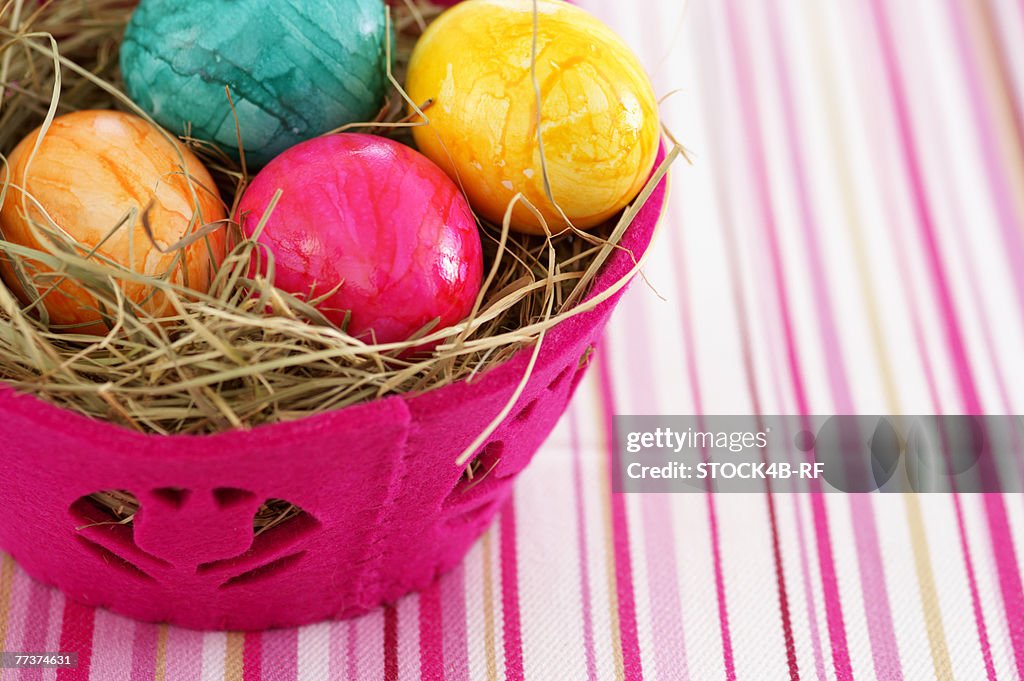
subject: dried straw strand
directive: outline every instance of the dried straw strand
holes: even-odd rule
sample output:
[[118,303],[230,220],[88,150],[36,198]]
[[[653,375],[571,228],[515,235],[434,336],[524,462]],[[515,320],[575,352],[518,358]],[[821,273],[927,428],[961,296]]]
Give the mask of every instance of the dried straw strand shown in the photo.
[[[39,299],[25,306],[0,282],[0,381],[74,412],[150,434],[207,433],[292,420],[389,395],[430,390],[474,377],[529,346],[535,360],[547,331],[561,321],[592,309],[619,291],[641,267],[638,261],[624,279],[587,300],[597,273],[618,246],[620,238],[682,149],[676,145],[636,202],[614,223],[585,234],[571,230],[559,236],[533,237],[510,232],[507,225],[481,223],[487,281],[469,318],[447,329],[428,325],[412,340],[402,343],[363,342],[330,325],[313,303],[272,287],[273,259],[258,243],[243,238],[237,223],[206,225],[197,220],[190,237],[171,248],[179,250],[218,229],[227,229],[235,246],[214,276],[208,293],[200,294],[161,278],[138,275],[67,239],[54,224],[35,225],[46,250],[33,250],[0,239],[0,254],[24,274],[34,261],[82,284],[94,296],[110,330],[103,338],[77,334],[74,329],[50,328]],[[122,92],[116,54],[132,8],[122,0],[41,3],[30,10],[19,0],[0,4],[0,200],[11,200],[9,189],[23,184],[23,178],[10,178],[5,155],[31,130],[61,114],[87,108],[114,108],[145,116]],[[429,103],[412,103],[400,87],[414,41],[440,10],[426,1],[407,0],[391,9],[396,35],[391,97],[376,121],[347,127],[409,141],[409,128],[429,118]],[[214,147],[186,137],[184,142],[206,162],[232,215],[249,180],[249,170]],[[144,283],[169,302],[173,313],[158,319],[120,293],[125,283]],[[249,263],[254,256],[266,263],[268,276],[249,277]],[[439,344],[431,355],[402,353],[430,342]],[[130,215],[110,232],[123,228],[134,217]],[[419,115],[405,115],[411,105]]]

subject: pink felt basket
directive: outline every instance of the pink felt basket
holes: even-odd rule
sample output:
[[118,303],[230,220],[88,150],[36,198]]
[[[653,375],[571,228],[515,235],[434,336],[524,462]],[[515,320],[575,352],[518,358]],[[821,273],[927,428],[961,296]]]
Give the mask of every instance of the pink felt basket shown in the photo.
[[[59,588],[70,598],[140,619],[200,629],[259,630],[355,616],[424,587],[459,562],[510,493],[512,482],[540,447],[560,417],[587,366],[589,357],[622,290],[592,310],[564,321],[548,333],[529,381],[515,408],[477,455],[486,477],[467,483],[454,461],[502,409],[524,375],[532,350],[526,349],[477,378],[418,395],[390,397],[289,423],[209,436],[149,436],[88,419],[0,385],[0,496],[10,508],[33,508],[30,518],[0,522],[0,547],[11,554],[30,575]],[[658,186],[595,281],[593,297],[622,279],[649,245],[666,200],[667,179]],[[141,506],[131,525],[93,524],[107,518],[87,499],[93,492],[124,490],[137,496]],[[256,536],[253,515],[267,499],[284,499],[303,509],[303,514]]]
[[[532,376],[514,410],[479,453],[486,476],[474,484],[465,481],[455,459],[503,408],[526,370],[530,348],[468,383],[462,382],[419,395],[391,397],[294,422],[208,436],[147,436],[68,412],[0,385],[0,496],[10,508],[33,508],[29,519],[9,515],[0,526],[0,544],[35,578],[58,587],[73,599],[141,619],[203,629],[256,630],[354,616],[423,587],[458,563],[510,493],[512,481],[536,452],[562,414],[587,364],[586,360],[622,291],[590,311],[566,320],[548,333]],[[104,490],[128,490],[142,503],[132,525],[89,525],[99,518],[87,495]],[[647,249],[667,196],[664,180],[625,234],[621,244],[638,257]],[[284,499],[304,509],[305,514],[254,537],[253,514],[266,499]],[[594,295],[627,275],[633,264],[629,253],[617,250],[596,280]]]

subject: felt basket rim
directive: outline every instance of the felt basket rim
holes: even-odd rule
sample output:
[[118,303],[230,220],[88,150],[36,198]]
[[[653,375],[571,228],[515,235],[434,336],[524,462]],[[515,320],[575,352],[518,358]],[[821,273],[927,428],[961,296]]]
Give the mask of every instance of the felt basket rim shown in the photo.
[[[533,349],[532,344],[521,348],[505,361],[486,370],[470,382],[463,378],[424,392],[393,395],[287,421],[260,425],[247,429],[198,434],[164,434],[138,432],[114,422],[97,420],[48,402],[33,394],[19,391],[0,379],[0,414],[13,411],[47,427],[67,429],[82,428],[98,434],[104,433],[122,443],[130,445],[157,442],[217,442],[225,445],[240,444],[250,437],[264,437],[285,429],[313,428],[339,418],[358,418],[362,412],[383,408],[393,408],[410,413],[410,406],[438,399],[446,399],[452,392],[470,388],[484,394],[507,390],[509,378],[522,376]],[[589,300],[610,288],[628,273],[651,245],[659,223],[663,220],[669,198],[670,173],[666,173],[623,234],[618,247],[608,258],[594,280],[593,286],[585,300]],[[600,315],[603,309],[616,304],[624,289],[594,308],[575,317],[560,321],[547,334],[545,345],[558,345],[560,339],[574,332],[581,336],[589,325],[586,321]],[[666,159],[667,147],[662,139],[655,163],[655,169]]]

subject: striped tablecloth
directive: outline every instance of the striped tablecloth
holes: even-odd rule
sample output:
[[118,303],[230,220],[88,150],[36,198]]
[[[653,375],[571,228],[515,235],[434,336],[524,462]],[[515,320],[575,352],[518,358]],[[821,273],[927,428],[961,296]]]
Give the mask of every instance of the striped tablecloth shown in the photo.
[[[869,0],[843,2],[734,0],[592,0],[586,4],[630,40],[665,95],[665,119],[692,152],[693,166],[676,169],[671,210],[646,277],[623,304],[569,413],[517,487],[515,497],[458,569],[428,591],[360,619],[260,634],[200,633],[144,624],[77,605],[28,579],[9,558],[0,559],[0,649],[80,651],[82,665],[58,678],[125,679],[659,679],[1018,679],[1024,676],[1024,499],[1019,495],[611,495],[607,437],[614,413],[1014,413],[1024,409],[1024,9],[1019,0]],[[52,672],[8,672],[1,679],[54,679]]]

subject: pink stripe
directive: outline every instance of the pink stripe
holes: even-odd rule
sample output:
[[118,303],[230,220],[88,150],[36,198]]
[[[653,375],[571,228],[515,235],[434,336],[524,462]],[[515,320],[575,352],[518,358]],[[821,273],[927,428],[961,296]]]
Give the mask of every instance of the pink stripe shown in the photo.
[[[742,357],[748,393],[757,414],[762,412],[750,341],[751,333],[748,322],[747,308],[743,294],[743,283],[739,274],[741,270],[737,260],[738,246],[732,227],[734,220],[730,198],[723,193],[724,182],[717,182],[717,199],[724,217],[726,245],[725,251],[730,272],[734,307],[742,341]],[[820,681],[826,678],[825,669],[815,605],[815,597],[807,556],[809,552],[803,529],[800,507],[796,496],[791,496],[796,510],[796,524],[803,591],[816,675]],[[698,414],[703,412],[696,358],[694,351],[695,339],[687,297],[682,295],[680,306],[687,346],[687,367],[693,400]],[[787,660],[795,659],[795,650],[788,648],[787,624],[788,600],[781,566],[777,566],[780,597],[780,611],[783,618],[784,637],[787,642]],[[723,631],[723,649],[726,655],[726,668],[728,674],[733,667],[731,641],[726,627]],[[682,245],[669,235],[675,249],[675,262],[684,263]],[[682,277],[678,286],[683,291],[691,290],[685,279],[684,271],[680,266],[676,271]],[[776,384],[780,383],[775,376],[775,363],[769,365]],[[777,404],[782,405],[781,395],[777,395]],[[713,112],[707,112],[715,120]]]
[[81,605],[73,601],[67,600],[64,609],[60,651],[78,652],[78,666],[74,669],[60,669],[57,673],[57,681],[88,681],[91,663],[95,614],[95,609],[88,606]]
[[[748,394],[751,400],[754,414],[763,414],[754,364],[747,310],[738,263],[735,255],[738,251],[732,229],[726,229],[728,257],[733,295],[742,344],[741,352]],[[766,484],[766,502],[768,506],[774,564],[782,630],[790,679],[795,680],[800,678],[799,668],[791,622],[788,595],[781,555],[775,500],[771,485]],[[814,602],[814,596],[807,558],[808,551],[803,535],[801,518],[797,504],[797,527],[800,565],[802,570],[802,580],[816,672],[819,679],[825,679],[825,670]],[[693,352],[689,349],[687,359],[690,375],[696,375],[696,360]],[[695,404],[701,405],[699,382],[693,379],[692,386]],[[688,311],[684,313],[687,338],[692,339],[693,334]],[[772,374],[776,387],[780,384],[772,366]],[[783,404],[781,395],[777,393],[778,404]]]
[[810,626],[810,630],[817,678],[821,680],[826,678],[823,654],[821,644],[821,636],[818,624],[815,604],[816,600],[812,582],[808,557],[810,550],[808,546],[809,542],[804,530],[803,510],[798,495],[790,495],[796,519],[796,528],[804,599],[806,608],[805,615]]
[[[805,615],[809,626],[816,677],[820,680],[827,679],[817,612],[817,598],[809,558],[812,552],[810,541],[805,530],[805,511],[800,495],[789,494],[789,498],[793,507],[802,590],[805,604]],[[735,256],[738,246],[733,229],[726,230],[732,279],[743,341],[743,357],[748,383],[748,390],[753,397],[756,413],[762,413],[751,342],[752,332],[747,320],[748,314],[744,298],[741,294],[742,279],[739,274],[741,266]],[[781,406],[787,404],[782,392],[782,379],[776,362],[769,362],[769,381],[773,389],[772,396],[776,404]],[[775,340],[776,333],[771,333],[766,338],[770,356],[777,356],[778,350]],[[754,304],[768,310],[771,306],[770,296],[759,290],[762,295]],[[795,433],[786,432],[783,438],[790,439]],[[720,195],[718,200],[722,201],[726,198]]]
[[444,678],[444,656],[443,623],[439,583],[436,581],[420,593],[419,600],[420,675],[423,679],[439,679]]
[[[938,248],[930,207],[928,203],[911,124],[911,119],[893,40],[881,0],[870,0],[900,135],[900,146],[908,176],[918,225],[925,248],[932,281],[942,314],[947,345],[967,414],[982,414],[983,410],[973,377]],[[984,502],[1011,641],[1013,647],[1018,675],[1024,676],[1024,596],[1019,570],[1002,494],[988,494]],[[985,463],[991,464],[990,459],[983,459],[982,472],[990,489],[998,489],[998,479],[994,471],[986,471]]]
[[279,630],[270,630],[263,633],[261,649],[262,658],[261,662],[263,678],[269,681],[285,681],[289,679],[296,679],[298,675],[298,629],[281,629]]
[[838,581],[835,571],[826,510],[823,495],[819,492],[813,492],[811,498],[814,527],[818,539],[819,567],[825,600],[828,626],[832,642],[834,670],[839,681],[848,681],[853,679],[852,669],[847,646]]
[[788,597],[782,564],[782,555],[778,529],[778,519],[776,510],[775,497],[769,490],[766,496],[770,520],[773,559],[782,626],[790,681],[799,681],[800,677],[798,660],[796,654],[794,637],[792,627]]
[[[865,612],[873,655],[874,670],[878,677],[896,680],[904,677],[894,630],[888,592],[885,579],[885,566],[880,550],[872,495],[855,493],[848,496],[854,531],[861,586],[865,602],[870,603]],[[854,413],[841,407],[839,413]]]
[[398,681],[398,615],[397,608],[392,604],[386,604],[383,608],[383,649],[384,671],[384,681]]
[[[968,580],[968,585],[977,635],[988,681],[996,681],[997,677],[983,611],[966,528],[960,494],[954,492],[953,499],[960,547]],[[932,367],[925,348],[921,321],[915,307],[911,305],[915,344],[919,355],[922,359],[932,404],[937,413],[942,413],[942,408]]]
[[[981,604],[973,562],[967,536],[960,495],[953,493],[953,499],[957,522],[959,542],[964,561],[976,630],[988,681],[995,681],[996,675],[984,614]],[[935,375],[924,338],[923,324],[917,305],[911,303],[906,307],[909,311],[916,352],[922,363],[922,370],[925,378],[930,400],[936,413],[943,413]],[[906,292],[909,301],[915,298],[913,284],[901,268],[897,273],[902,287]],[[899,229],[893,229],[894,243],[897,252],[910,252]],[[898,212],[892,204],[891,197],[887,196],[886,207],[889,219],[894,225],[898,223],[898,219],[894,217]]]
[[729,619],[720,545],[720,535],[713,493],[706,493],[705,497],[707,502],[710,534],[712,539],[712,549],[714,566],[715,588],[719,614],[720,635],[722,639],[726,681],[736,681],[735,663],[729,624]]
[[[979,77],[967,34],[961,23],[967,20],[959,4],[952,2],[954,32],[962,62],[966,64],[969,96],[976,122],[975,128],[981,138],[989,184],[1000,186],[992,189],[996,195],[997,209],[1004,238],[1005,253],[1009,261],[1010,270],[1017,284],[1017,295],[1020,306],[1024,310],[1024,254],[1021,250],[1022,240],[1015,221],[1004,174],[999,168],[990,127],[995,125],[983,104]],[[982,339],[992,376],[996,384],[1003,413],[1013,413],[1008,387],[999,363],[994,337],[987,315],[981,314],[979,318]],[[955,190],[957,184],[945,164],[938,164],[945,184],[943,191],[949,194],[952,205],[952,223],[958,225],[968,224],[959,196]],[[973,258],[964,258],[972,307],[984,311],[984,294],[980,286],[981,281]],[[956,251],[963,253],[970,253],[970,245],[961,230],[952,230]],[[1014,450],[1020,452],[1019,448],[1014,430]],[[942,135],[941,130],[931,133]]]
[[[688,380],[695,414],[702,415],[704,410],[695,351],[695,339],[688,294],[692,290],[688,285],[685,264],[685,257],[680,239],[676,238],[676,230],[670,230],[669,235],[670,243],[673,248],[673,260],[676,264],[674,271],[676,275],[677,290],[681,292],[679,296],[680,318],[682,322],[685,341],[685,357]],[[718,607],[720,637],[723,653],[723,665],[727,680],[731,681],[736,678],[734,657],[728,613],[728,607],[724,583],[719,544],[719,537],[714,505],[714,495],[706,494],[709,511],[710,537],[712,541],[717,603]],[[751,391],[752,400],[757,401],[756,391]],[[785,593],[784,582],[780,582],[780,589]],[[738,294],[739,289],[734,289],[734,294]],[[776,575],[781,579],[781,572]]]
[[960,546],[967,574],[973,614],[979,639],[979,643],[986,670],[987,680],[993,681],[997,679],[993,658],[982,607],[970,548],[963,513],[961,498],[959,494],[953,494]]
[[899,135],[899,144],[910,186],[912,205],[940,310],[942,314],[943,329],[960,392],[968,413],[982,414],[980,399],[973,380],[963,340],[956,317],[951,293],[946,279],[936,238],[931,210],[927,198],[914,140],[910,115],[897,58],[885,12],[879,0],[870,0],[880,45]]
[[[777,230],[771,204],[767,170],[762,153],[752,154],[757,201],[769,239],[769,249],[775,292],[785,336],[787,361],[799,412],[804,415],[809,413],[804,384],[799,362],[785,282],[782,272],[782,259],[779,251]],[[819,565],[826,608],[826,614],[832,647],[834,670],[839,681],[852,680],[852,670],[847,643],[841,600],[833,557],[825,504],[820,492],[813,492],[811,500],[817,537]],[[734,50],[737,54],[736,81],[742,111],[746,121],[744,129],[753,142],[749,146],[757,151],[765,148],[756,122],[759,118],[753,82],[748,65],[750,61],[744,41],[738,37],[740,33],[734,5],[730,1],[726,6],[726,14]]]
[[243,646],[243,677],[244,681],[261,681],[262,677],[262,632],[249,632],[245,634]]
[[167,632],[167,647],[166,652],[165,681],[198,681],[202,674],[202,667],[203,633],[194,631],[170,627]]
[[[25,610],[25,627],[23,641],[17,650],[26,651],[45,651],[48,630],[50,609],[50,600],[54,592],[49,588],[32,579],[29,588],[29,596],[27,606]],[[41,681],[43,669],[23,669],[19,676],[19,681]]]
[[[714,493],[706,493],[705,497],[708,509],[709,531],[712,543],[712,553],[717,604],[718,608],[720,637],[722,646],[724,670],[727,681],[736,681],[735,661],[729,622],[728,604],[722,564],[720,539]],[[685,294],[681,297],[682,317],[686,344],[686,364],[695,412],[698,416],[698,424],[702,424],[703,420],[699,416],[704,414],[699,377],[694,349],[695,341],[689,308],[688,299]],[[677,276],[682,278],[684,284],[678,290],[685,291],[691,290],[685,284],[685,271],[682,251],[677,248]],[[788,608],[783,601],[784,629],[788,626]],[[757,403],[756,390],[751,390],[750,394],[756,406]],[[785,594],[784,581],[779,581],[780,594]],[[748,370],[748,386],[752,374]],[[781,579],[781,572],[777,572],[777,578]],[[733,288],[738,295],[740,288]],[[749,349],[744,341],[744,350]],[[789,646],[787,646],[787,657],[789,657]],[[745,360],[750,358],[745,352]]]
[[447,681],[469,681],[468,645],[466,623],[466,589],[464,568],[461,563],[440,581],[442,610],[445,626],[443,632],[444,657],[447,667]]
[[579,426],[575,410],[570,407],[569,414],[570,437],[573,456],[573,477],[574,507],[576,519],[577,547],[579,562],[579,585],[582,607],[582,622],[585,660],[588,681],[596,681],[597,677],[596,657],[594,643],[592,604],[590,588],[590,579],[588,545],[586,534],[587,520],[584,508],[584,494],[581,449],[579,439]]
[[500,550],[503,617],[503,631],[506,680],[511,681],[518,681],[524,678],[517,566],[515,502],[514,494],[504,506],[500,514]]
[[673,534],[673,509],[670,497],[662,493],[642,496],[641,503],[644,532],[648,589],[652,606],[656,613],[652,628],[654,667],[657,678],[690,679],[689,674],[678,582],[679,568],[673,547],[677,539]]
[[[953,17],[953,30],[967,77],[970,101],[976,121],[975,127],[981,139],[987,174],[994,193],[1010,271],[1016,284],[1016,292],[1019,306],[1024,310],[1024,257],[1021,235],[1015,220],[1005,176],[999,169],[991,128],[994,124],[983,104],[977,64],[968,46],[969,40],[962,23],[967,20],[959,4],[954,2],[949,4]],[[980,315],[981,332],[989,367],[998,389],[1003,413],[1012,414],[1013,410],[1006,381],[1000,366],[991,326],[986,315]],[[976,309],[983,310],[983,293],[980,289],[980,278],[972,258],[966,258],[971,302]],[[955,212],[954,224],[968,224],[955,191],[950,192]],[[970,251],[962,230],[953,230],[957,251],[966,253]],[[944,164],[940,164],[948,189],[956,186]],[[1022,452],[1014,429],[1012,446],[1017,453]],[[1024,481],[1024,467],[1019,472]]]
[[[952,16],[951,26],[963,67],[968,93],[966,98],[969,103],[976,122],[974,129],[979,139],[986,172],[987,184],[992,192],[1000,229],[1005,246],[1005,254],[1010,262],[1010,272],[1015,284],[1015,291],[1019,303],[1024,309],[1024,240],[1020,230],[1019,219],[1015,214],[1012,195],[1003,166],[999,158],[998,143],[994,135],[995,123],[991,114],[985,105],[986,98],[984,94],[976,58],[970,47],[966,27],[967,20],[960,0],[951,0],[946,3]],[[957,224],[968,224],[962,221]]]
[[1017,673],[1020,678],[1024,679],[1024,594],[1014,546],[1014,539],[1009,522],[1002,493],[983,494],[991,539],[992,550],[995,555],[997,568],[1011,642],[1014,651]]
[[[657,396],[657,381],[652,352],[635,352],[630,355],[629,370],[626,383],[630,413],[637,414],[660,414]],[[643,295],[631,295],[635,293],[645,294],[650,292],[638,288],[630,291],[622,305],[622,324],[620,328],[628,329],[642,337],[647,337],[652,331],[646,311],[646,305]]]
[[345,663],[345,639],[347,636],[347,622],[343,621],[339,622],[332,622],[330,626],[329,639],[328,644],[329,648],[328,655],[328,673],[331,680],[344,679],[346,674]]
[[[650,601],[658,605],[659,618],[652,630],[654,666],[658,678],[689,679],[682,614],[677,578],[678,570],[674,552],[663,550],[675,542],[671,519],[672,509],[669,497],[659,494],[644,495],[640,497],[646,551],[647,585]],[[656,371],[653,361],[653,352],[632,353],[628,376],[630,414],[662,414],[658,399]],[[654,331],[650,322],[644,289],[638,289],[622,307],[625,327],[645,338]]]
[[[49,623],[46,638],[46,645],[45,649],[48,651],[60,651],[61,630],[63,623],[63,613],[66,600],[60,592],[55,590],[50,603]],[[44,678],[51,680],[57,675],[53,672],[44,676]]]
[[133,643],[131,681],[151,681],[155,676],[159,626],[145,623],[136,623]]
[[[783,41],[777,6],[767,6],[769,32],[773,58],[783,109],[783,116],[788,138],[788,150],[794,173],[800,222],[805,242],[813,285],[812,292],[830,387],[838,414],[856,414],[847,380],[844,360],[828,289],[828,278],[823,265],[816,227],[818,223],[808,191],[807,172],[800,141],[799,126],[793,104],[794,96],[787,63],[782,49]],[[874,671],[879,677],[897,681],[903,677],[893,624],[889,597],[885,581],[885,567],[881,556],[871,496],[855,494],[849,497],[855,536],[860,579],[864,598],[873,605],[865,611],[873,656]],[[762,118],[757,116],[747,124],[759,125]],[[764,155],[764,148],[760,147],[757,152]],[[776,239],[773,229],[770,238]]]
[[29,621],[25,607],[31,596],[32,590],[37,583],[19,568],[16,567],[12,576],[10,609],[8,616],[6,637],[4,641],[0,641],[0,651],[16,651],[22,649]]
[[[775,499],[770,481],[766,485],[765,495],[768,511],[777,598],[788,670],[791,681],[800,679],[799,664],[796,653],[778,527]],[[739,270],[735,255],[736,250],[731,230],[727,230],[729,271],[737,319],[740,329],[741,353],[748,394],[753,407],[753,413],[758,416],[758,430],[763,429],[762,408],[752,354],[746,308],[741,279],[738,275]],[[687,341],[687,369],[691,377],[691,392],[699,414],[703,411],[692,329],[688,299],[683,295],[680,305]],[[818,631],[809,597],[808,604],[809,622],[819,678],[824,678],[824,666],[822,661]],[[800,549],[800,561],[803,568],[805,593],[812,597],[806,566],[806,551],[801,538]],[[685,284],[685,268],[681,267],[677,271],[682,290],[690,290]],[[674,244],[678,259],[682,259],[681,246]],[[699,427],[704,428],[703,419],[698,419]],[[715,553],[719,552],[716,539]],[[726,209],[725,213],[731,216],[731,211]],[[767,464],[767,456],[761,457]],[[704,449],[704,460],[708,458]],[[720,596],[720,609],[723,600]],[[708,494],[709,500],[714,495]]]
[[[982,608],[970,545],[967,538],[967,528],[964,518],[964,508],[959,495],[954,493],[952,496],[956,519],[957,534],[968,580],[968,590],[971,595],[971,610],[974,616],[975,627],[988,681],[995,681],[995,666],[992,660],[992,650],[988,638],[988,629],[985,623],[985,614]],[[909,305],[911,323],[913,331],[914,346],[922,360],[928,392],[935,412],[939,414],[943,412],[934,372],[925,342],[925,334],[921,319],[921,315],[915,305]],[[899,236],[901,232],[896,228],[896,250],[902,253],[906,252]],[[904,289],[910,288],[902,271],[900,271],[900,281]]]
[[[627,515],[623,494],[611,493],[613,547],[616,570],[616,587],[623,666],[626,679],[643,679],[643,673],[637,629]],[[603,355],[598,357],[599,388],[603,411],[606,451],[610,462],[614,440],[613,425],[615,410],[614,395],[608,362]],[[604,352],[610,355],[611,351],[607,333],[604,339]],[[605,484],[611,484],[609,467],[609,478]]]
[[[843,356],[830,301],[829,282],[821,257],[821,247],[818,237],[818,221],[809,195],[806,165],[801,143],[807,141],[800,133],[800,126],[794,106],[794,95],[787,61],[783,51],[784,39],[778,16],[781,5],[766,5],[772,58],[783,112],[783,119],[787,136],[787,149],[795,186],[801,233],[805,241],[809,273],[819,335],[826,356],[825,369],[839,414],[854,413],[843,362]],[[758,157],[757,165],[759,172],[765,172],[762,119],[755,99],[751,98],[744,107],[746,125],[757,128],[753,135],[758,142],[757,148],[751,151]],[[737,50],[741,58],[743,70],[748,72],[744,79],[749,84],[749,57],[744,50]],[[776,234],[773,228],[768,233],[777,251]],[[740,21],[736,20],[734,30],[739,30]],[[884,605],[888,612],[888,599],[886,595]],[[742,36],[733,36],[737,40],[747,40]]]
[[347,631],[347,654],[346,677],[347,681],[358,681],[359,677],[358,670],[358,627],[357,620],[350,620],[346,623]]

